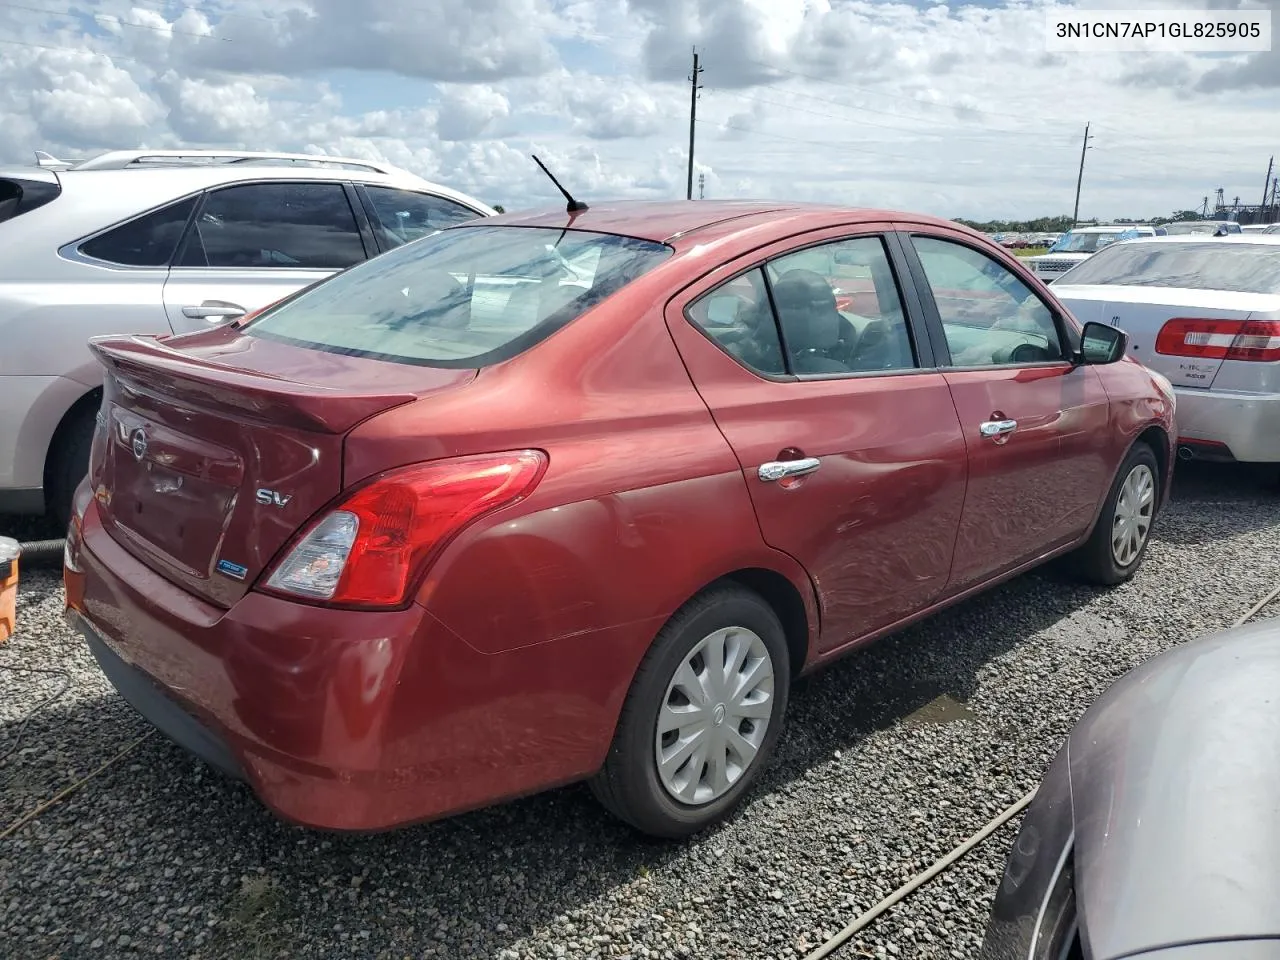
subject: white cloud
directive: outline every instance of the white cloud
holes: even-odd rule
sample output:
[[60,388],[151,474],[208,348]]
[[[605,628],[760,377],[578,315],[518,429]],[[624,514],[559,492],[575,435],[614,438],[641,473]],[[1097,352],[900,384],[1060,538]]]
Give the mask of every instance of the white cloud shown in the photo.
[[181,138],[192,143],[246,142],[268,132],[272,121],[271,103],[256,93],[253,85],[244,79],[221,84],[199,79],[181,78],[171,70],[156,84],[164,91],[170,110],[168,118],[170,128]]
[[[23,162],[35,148],[74,156],[144,144],[311,150],[384,159],[510,208],[560,199],[528,157],[534,151],[585,198],[684,196],[691,47],[698,46],[703,67],[696,169],[705,175],[707,195],[816,199],[981,218],[1050,215],[1071,209],[1083,124],[1093,122],[1081,207],[1084,216],[1149,215],[1195,205],[1219,186],[1252,200],[1269,154],[1280,62],[1275,53],[1226,57],[1045,53],[1043,5],[1022,0],[994,7],[845,0],[307,0],[183,0],[101,0],[74,13],[38,13],[0,4],[0,162]],[[1087,0],[1090,7],[1190,6],[1193,0]]]
[[442,140],[455,141],[481,138],[491,133],[496,123],[510,115],[510,105],[505,95],[489,86],[478,84],[469,86],[452,86],[444,90],[440,101],[437,119],[437,134]]

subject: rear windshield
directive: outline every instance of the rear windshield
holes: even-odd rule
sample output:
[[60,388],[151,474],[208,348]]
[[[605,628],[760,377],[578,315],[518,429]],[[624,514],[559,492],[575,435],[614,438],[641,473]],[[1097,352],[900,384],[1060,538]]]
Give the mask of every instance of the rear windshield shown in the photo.
[[478,367],[506,360],[531,347],[670,256],[672,248],[651,241],[572,230],[503,226],[455,227],[401,247],[345,271],[289,299],[245,326],[250,335],[347,355],[438,367]]
[[1214,242],[1207,239],[1203,242],[1173,243],[1160,242],[1125,244],[1108,248],[1064,274],[1055,283],[1073,285],[1126,285],[1227,291],[1268,294],[1280,293],[1280,246],[1262,243]]
[[1212,236],[1219,232],[1228,233],[1242,233],[1240,227],[1234,223],[1230,223],[1207,221],[1170,223],[1163,225],[1168,235],[1190,235],[1199,234]]
[[1092,253],[1119,240],[1127,234],[1131,236],[1138,236],[1128,231],[1116,231],[1108,233],[1097,232],[1091,233],[1069,233],[1060,238],[1050,249],[1048,253]]

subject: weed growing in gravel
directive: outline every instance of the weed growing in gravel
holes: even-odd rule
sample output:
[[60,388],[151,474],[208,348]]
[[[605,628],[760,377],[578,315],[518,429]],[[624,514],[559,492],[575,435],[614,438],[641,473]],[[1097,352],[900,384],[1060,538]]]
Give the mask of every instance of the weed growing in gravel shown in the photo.
[[257,960],[279,955],[286,942],[285,919],[283,915],[284,897],[275,878],[264,874],[242,878],[240,889],[229,905],[226,917],[219,926],[220,937],[235,946],[240,956]]

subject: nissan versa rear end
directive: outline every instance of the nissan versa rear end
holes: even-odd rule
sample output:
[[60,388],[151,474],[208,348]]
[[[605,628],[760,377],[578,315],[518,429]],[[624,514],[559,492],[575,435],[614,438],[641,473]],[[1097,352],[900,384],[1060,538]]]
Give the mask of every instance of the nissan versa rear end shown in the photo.
[[249,784],[278,815],[309,826],[366,831],[426,820],[582,779],[611,811],[648,834],[683,837],[730,813],[766,762],[781,730],[791,678],[908,622],[1063,553],[1094,583],[1121,583],[1137,571],[1170,480],[1173,403],[1168,384],[1125,355],[1124,333],[1099,323],[1082,328],[1022,266],[979,235],[943,221],[879,212],[755,203],[637,204],[478,221],[414,242],[303,290],[254,317],[181,337],[97,337],[91,346],[106,375],[88,477],[76,494],[65,559],[68,613],[119,692],[172,739]]

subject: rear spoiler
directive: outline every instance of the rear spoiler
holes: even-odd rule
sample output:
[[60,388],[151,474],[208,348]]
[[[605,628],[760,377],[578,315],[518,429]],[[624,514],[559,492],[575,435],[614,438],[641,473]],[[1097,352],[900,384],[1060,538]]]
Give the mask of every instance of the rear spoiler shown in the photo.
[[417,395],[406,391],[392,392],[371,387],[367,390],[335,390],[203,360],[165,346],[154,337],[112,335],[90,338],[89,348],[103,366],[129,388],[170,402],[188,397],[203,409],[220,410],[262,422],[339,435],[376,413],[417,400]]

